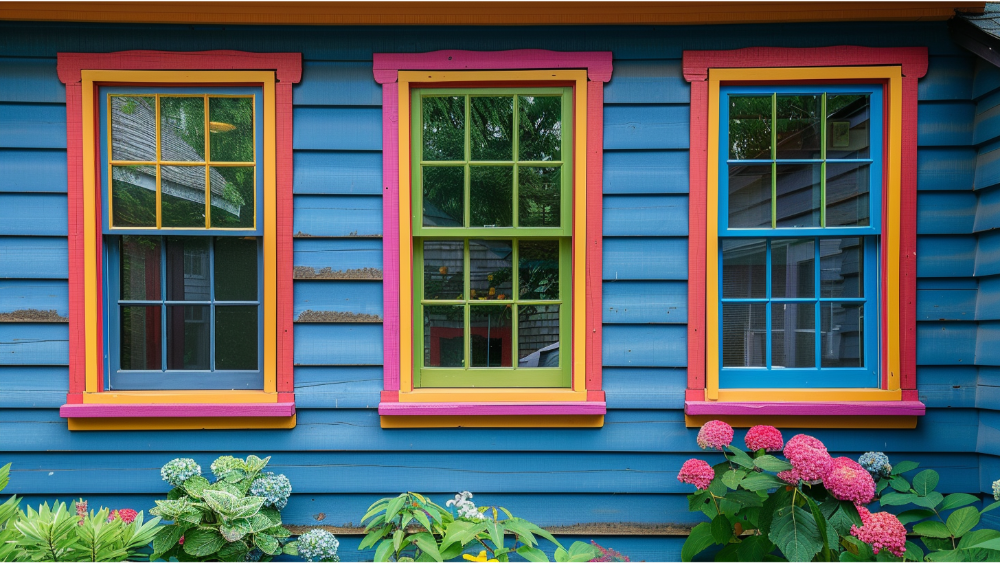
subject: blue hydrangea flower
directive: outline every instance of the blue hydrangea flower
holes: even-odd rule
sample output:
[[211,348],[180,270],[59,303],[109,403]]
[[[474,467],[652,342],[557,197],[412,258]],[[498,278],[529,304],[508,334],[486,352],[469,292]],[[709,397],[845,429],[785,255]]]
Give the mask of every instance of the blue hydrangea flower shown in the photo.
[[992,483],[992,490],[995,500],[1000,501],[1000,478]]
[[882,452],[868,452],[861,455],[859,459],[859,464],[872,475],[873,478],[877,479],[880,477],[889,477],[892,468],[889,462],[889,458]]
[[266,472],[253,481],[250,488],[250,495],[266,498],[265,504],[270,505],[280,510],[284,508],[292,491],[290,481],[282,474],[276,475],[272,472]]
[[339,542],[333,534],[325,530],[319,529],[314,529],[298,537],[297,548],[299,555],[311,562],[339,562],[338,550]]
[[261,559],[264,554],[263,551],[258,548],[254,548],[254,549],[248,552],[245,556],[244,560],[248,562],[257,562]]
[[175,487],[180,487],[188,479],[196,475],[201,475],[201,468],[193,459],[187,458],[178,458],[170,461],[161,468],[161,477],[171,485]]

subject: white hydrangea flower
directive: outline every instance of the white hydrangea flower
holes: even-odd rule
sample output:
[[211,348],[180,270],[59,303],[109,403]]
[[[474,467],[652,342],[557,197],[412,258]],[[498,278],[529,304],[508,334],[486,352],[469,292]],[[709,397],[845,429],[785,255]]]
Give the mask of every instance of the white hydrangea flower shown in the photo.
[[463,491],[455,495],[455,498],[446,502],[446,506],[455,508],[460,518],[477,521],[486,519],[486,516],[481,513],[470,499],[474,497],[470,491]]

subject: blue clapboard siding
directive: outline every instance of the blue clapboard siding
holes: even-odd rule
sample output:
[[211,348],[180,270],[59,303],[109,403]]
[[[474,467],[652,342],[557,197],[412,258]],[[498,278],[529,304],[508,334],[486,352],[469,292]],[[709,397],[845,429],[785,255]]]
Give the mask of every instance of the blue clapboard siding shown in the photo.
[[0,279],[0,314],[21,310],[34,309],[45,311],[55,310],[57,314],[66,317],[68,313],[68,286],[66,281],[56,280],[32,280]]
[[992,142],[980,148],[976,160],[976,169],[974,186],[976,190],[990,187],[1000,183],[1000,143]]
[[0,236],[0,278],[25,278],[66,279],[68,275],[67,256],[67,238],[47,237],[14,237]]
[[682,324],[687,322],[687,285],[682,281],[617,281],[603,283],[603,323],[608,324]]
[[978,295],[976,305],[976,320],[1000,320],[1000,277],[992,276],[979,280]]
[[381,195],[383,190],[381,169],[382,163],[381,152],[371,151],[367,152],[355,151],[345,152],[323,151],[296,151],[293,156],[294,168],[294,186],[293,190],[295,194],[360,194]]
[[39,59],[35,58],[2,58],[0,62],[0,93],[0,102],[61,103],[65,103],[65,87],[60,81],[56,73],[56,58]]
[[681,59],[671,60],[619,60],[614,62],[614,71],[611,80],[604,89],[604,104],[651,104],[688,103],[690,99],[690,86],[683,77]]
[[0,192],[58,192],[65,193],[67,189],[67,159],[65,150],[0,149]]
[[920,118],[918,124],[918,145],[922,147],[935,146],[967,146],[972,144],[973,134],[973,121],[976,106],[970,102],[926,102],[919,104],[918,110]]
[[977,337],[976,360],[976,364],[982,366],[1000,366],[1000,347],[997,346],[997,342],[1000,342],[1000,321],[983,321],[979,323]]
[[686,370],[681,368],[615,367],[605,367],[602,374],[602,387],[605,392],[609,409],[648,409],[652,410],[671,409],[682,409],[687,385]]
[[917,365],[973,365],[976,351],[976,338],[977,324],[972,322],[923,322],[917,324],[917,337],[919,344],[917,348]]
[[977,263],[976,242],[975,236],[922,236],[917,238],[917,277],[950,277],[971,276]]
[[919,399],[926,404],[928,408],[976,408],[977,384],[977,368],[973,366],[952,366],[942,367],[922,366],[917,368],[917,375]]
[[974,139],[975,144],[979,144],[988,142],[1000,136],[1000,93],[994,93],[980,100],[975,104]]
[[0,365],[8,366],[31,365],[68,365],[68,326],[63,323],[0,323]]
[[608,325],[603,328],[602,352],[604,365],[611,367],[619,366],[642,367],[686,367],[687,343],[687,327],[676,325]]
[[63,194],[33,193],[29,194],[16,194],[0,193],[0,235],[42,235],[51,236],[67,234],[67,197]]
[[606,238],[603,245],[603,280],[682,280],[687,278],[687,238],[670,238]]
[[977,212],[977,196],[972,191],[962,193],[944,192],[919,193],[917,197],[917,234],[965,234],[973,232],[973,225]]
[[307,281],[296,281],[294,285],[294,315],[296,320],[303,311],[328,311],[356,313],[383,316],[382,284],[377,281],[321,280],[309,280]]
[[977,193],[978,198],[974,228],[974,232],[981,232],[990,230],[1000,227],[1000,189],[996,188],[983,189]]
[[603,231],[605,236],[687,236],[688,198],[682,195],[656,196],[614,196],[608,195],[603,198]]
[[331,236],[335,237],[354,236],[382,236],[382,196],[349,196],[345,195],[329,196],[299,195],[294,197],[294,231],[297,236]]
[[940,289],[935,290],[923,289],[917,289],[917,319],[921,321],[928,320],[932,321],[961,320],[969,321],[978,319],[976,308],[978,290],[974,289],[964,289],[960,290]]
[[604,112],[604,148],[609,150],[620,149],[688,149],[689,123],[690,111],[688,105],[606,105]]
[[295,368],[296,408],[301,409],[334,408],[350,408],[354,409],[375,408],[380,400],[380,394],[383,388],[383,374],[381,366],[360,366],[338,367],[322,366],[316,367],[300,366]]
[[603,160],[603,193],[608,194],[682,193],[689,192],[689,152],[684,150],[649,151],[630,150],[605,150]]
[[0,408],[40,408],[55,409],[65,403],[68,390],[68,368],[56,366],[0,366]]
[[917,177],[917,190],[971,190],[976,177],[977,170],[976,163],[977,154],[975,149],[967,147],[956,148],[918,148]]
[[975,61],[972,98],[977,99],[989,94],[1000,88],[1000,69],[988,62],[977,57]]
[[[371,268],[382,270],[382,248],[381,239],[356,237],[341,239],[295,239],[293,265],[314,268],[317,272],[324,268],[330,268],[333,272],[353,269]],[[0,238],[0,246],[4,239]]]
[[298,105],[327,106],[382,106],[382,91],[380,86],[374,81],[372,67],[369,62],[349,62],[305,61],[303,65],[302,81],[293,87],[293,104]]
[[381,108],[335,107],[298,107],[293,110],[294,127],[293,132],[293,148],[297,150],[349,150],[353,151],[380,150],[382,141]]
[[975,261],[975,276],[984,276],[1000,273],[1000,232],[992,232],[982,233],[978,238]]
[[339,324],[326,324],[300,323],[295,326],[294,351],[296,365],[381,365],[383,352],[382,341],[383,333],[382,324],[363,324],[359,323]]
[[0,148],[66,148],[66,111],[64,105],[44,104],[0,103]]
[[927,74],[918,82],[918,97],[919,101],[942,100],[970,100],[972,96],[973,78],[976,59],[968,56],[950,57],[933,56],[929,57]]

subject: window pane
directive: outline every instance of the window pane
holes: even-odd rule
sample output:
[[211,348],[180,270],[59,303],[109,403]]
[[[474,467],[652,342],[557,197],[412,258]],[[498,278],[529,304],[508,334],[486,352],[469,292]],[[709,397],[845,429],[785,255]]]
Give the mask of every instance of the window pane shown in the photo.
[[219,237],[215,239],[214,272],[215,301],[256,301],[258,297],[258,265],[257,260],[258,244],[256,239],[246,239],[234,237]]
[[166,242],[166,292],[168,301],[209,301],[211,296],[209,281],[209,244],[212,240],[207,237],[167,237]]
[[822,335],[822,367],[864,367],[864,336],[863,332],[864,308],[863,303],[850,303],[824,302],[820,304],[821,309]]
[[211,196],[211,227],[216,228],[253,228],[255,216],[255,167],[210,167]]
[[111,96],[111,159],[118,161],[155,161],[155,97],[121,96]]
[[480,161],[512,161],[513,97],[471,97],[470,122],[471,160]]
[[865,163],[848,163],[826,162],[826,203],[827,207],[826,218],[826,226],[868,226],[870,213],[869,188],[870,165]]
[[559,367],[559,305],[520,305],[518,312],[518,368],[547,367]]
[[723,367],[764,367],[766,360],[766,303],[722,303],[723,315],[723,334],[722,345]]
[[772,96],[730,96],[729,101],[729,159],[736,160],[771,160],[772,131]]
[[822,156],[820,152],[822,112],[821,107],[822,95],[806,95],[794,96],[776,95],[776,159],[818,159]]
[[161,306],[122,306],[121,311],[120,346],[120,369],[125,370],[162,370],[161,331]]
[[518,222],[520,227],[559,227],[561,208],[560,201],[561,191],[560,168],[542,168],[521,166],[519,170],[519,184],[518,188],[519,210],[519,217]]
[[423,152],[422,159],[426,161],[459,160],[464,160],[465,124],[465,98],[460,96],[454,97],[422,97],[423,124]]
[[825,298],[834,297],[853,298],[864,297],[864,261],[863,238],[835,238],[833,239],[820,239],[821,281],[821,296]]
[[469,246],[470,266],[471,300],[491,300],[498,299],[498,295],[511,295],[512,283],[512,240],[469,240]]
[[492,305],[488,306],[474,305],[470,307],[470,323],[472,367],[511,367],[512,341],[511,319],[512,311],[510,305]]
[[423,226],[452,227],[462,227],[464,223],[464,167],[423,167]]
[[472,227],[509,227],[513,225],[512,217],[513,213],[513,166],[478,166],[470,168],[470,210]]
[[549,300],[559,299],[559,241],[542,241],[520,240],[518,244],[519,260],[519,298],[523,300]]
[[776,169],[776,227],[820,227],[821,190],[821,174],[822,166],[818,164],[805,164],[787,165],[777,164]]
[[235,98],[209,97],[210,160],[217,162],[254,162],[254,115],[253,98]]
[[454,306],[424,306],[424,365],[430,367],[461,367],[465,366],[464,357],[464,307],[460,305]]
[[869,132],[870,122],[869,95],[827,95],[827,159],[838,159],[842,158],[861,159],[870,158],[870,147]]
[[205,228],[205,166],[161,166],[161,180],[162,226],[176,228]]
[[113,227],[156,227],[156,172],[154,166],[111,166],[111,206],[113,218]]
[[771,341],[772,367],[815,367],[815,303],[772,303],[771,322],[772,330]]
[[121,238],[120,245],[120,281],[121,289],[120,294],[122,300],[150,300],[159,301],[161,297],[161,279],[160,275],[161,255],[161,239],[157,237],[126,235]]
[[781,297],[793,297],[797,298],[814,297],[815,293],[815,266],[814,239],[773,239],[771,245],[772,260],[771,283],[771,296],[776,298]]
[[722,294],[723,298],[766,298],[766,241],[762,239],[722,239],[723,257],[723,285]]
[[464,241],[423,241],[424,282],[423,295],[425,299],[464,299]]
[[192,97],[160,96],[160,106],[161,136],[160,141],[161,161],[203,162],[205,154],[205,131],[204,98],[200,96]]
[[166,307],[167,311],[167,370],[210,370],[210,307],[206,305],[178,305]]
[[519,161],[538,161],[561,160],[561,97],[519,96]]
[[258,370],[258,306],[216,306],[215,311],[215,370]]
[[728,220],[730,228],[771,228],[772,169],[771,165],[754,166],[738,165],[729,165],[729,201]]

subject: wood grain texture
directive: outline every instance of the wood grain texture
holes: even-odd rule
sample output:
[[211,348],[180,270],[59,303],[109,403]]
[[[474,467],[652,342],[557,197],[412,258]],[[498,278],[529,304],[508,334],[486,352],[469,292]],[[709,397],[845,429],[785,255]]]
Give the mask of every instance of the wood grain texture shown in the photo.
[[976,407],[977,385],[977,368],[973,366],[948,366],[946,367],[918,367],[918,399],[927,405],[928,409],[943,408],[972,408]]
[[0,365],[8,366],[31,365],[67,365],[69,357],[68,325],[61,323],[0,323]]
[[603,323],[610,324],[683,324],[688,320],[688,304],[687,285],[681,281],[616,281],[605,283],[603,287]]
[[60,409],[60,416],[64,418],[140,418],[163,417],[191,418],[212,417],[289,417],[295,414],[295,404],[290,403],[226,404],[103,404],[65,404]]
[[297,195],[294,199],[294,232],[296,237],[306,236],[323,237],[381,237],[383,228],[382,217],[382,198],[378,195]]
[[64,150],[0,149],[0,178],[4,178],[0,185],[0,192],[65,193],[67,188],[67,155]]
[[42,311],[55,311],[56,315],[67,317],[69,313],[68,286],[65,280],[29,280],[1,279],[0,284],[0,314],[32,309]]
[[0,148],[49,149],[66,149],[66,110],[64,106],[55,104],[0,103]]
[[688,193],[688,186],[689,155],[687,150],[623,150],[609,151],[605,150],[604,155],[604,194],[637,194]]
[[65,402],[68,386],[68,370],[66,366],[17,366],[0,366],[0,408],[57,409]]
[[822,412],[824,416],[923,416],[926,411],[925,405],[918,401],[857,402],[791,403],[774,402],[764,403],[733,403],[702,401],[703,402],[687,401],[685,405],[685,412],[690,415],[747,416],[810,416]]
[[294,181],[294,194],[357,194],[382,195],[381,179],[382,153],[375,151],[296,151],[294,155],[295,176]]

